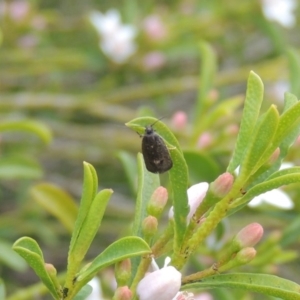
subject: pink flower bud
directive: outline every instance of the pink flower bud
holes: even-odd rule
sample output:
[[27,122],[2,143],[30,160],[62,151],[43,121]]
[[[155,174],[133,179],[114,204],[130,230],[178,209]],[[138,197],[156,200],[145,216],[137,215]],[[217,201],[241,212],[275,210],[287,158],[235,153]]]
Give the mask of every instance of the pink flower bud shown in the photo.
[[45,268],[47,272],[51,277],[56,276],[57,272],[57,271],[53,265],[51,264],[45,263]]
[[204,132],[199,138],[197,143],[197,147],[200,149],[203,149],[208,147],[212,144],[213,140],[213,139],[212,135],[208,132]]
[[186,127],[187,123],[187,114],[185,112],[181,111],[177,111],[172,117],[172,118],[171,122],[174,129],[180,131],[178,130],[182,130]]
[[161,19],[158,15],[150,15],[144,20],[143,25],[144,30],[150,39],[154,40],[155,41],[160,41],[166,38],[167,34],[167,31],[165,26]]
[[160,217],[167,202],[168,198],[168,193],[167,189],[161,186],[157,188],[153,193],[148,204],[147,209],[148,214],[154,216],[158,218]]
[[211,183],[210,187],[210,191],[211,191],[213,195],[219,198],[223,198],[230,190],[233,184],[234,180],[234,176],[228,172],[224,172],[226,173],[221,174],[215,181]]
[[142,225],[142,229],[145,236],[150,236],[150,237],[154,235],[157,231],[158,223],[157,218],[152,216],[147,216],[143,221]]
[[131,300],[132,298],[132,291],[127,287],[129,286],[125,286],[117,288],[116,293],[115,291],[114,299],[117,300]]
[[235,236],[234,241],[235,241],[239,244],[240,248],[252,247],[258,243],[261,239],[263,235],[263,227],[258,223],[251,223],[238,232],[239,233]]
[[269,159],[268,164],[272,165],[278,158],[280,154],[280,148],[276,148],[275,151],[274,151]]
[[129,259],[125,259],[125,260],[118,262],[115,267],[115,275],[118,286],[122,286],[125,285],[130,278],[131,274],[131,260]]
[[163,300],[169,300],[174,298],[178,292],[181,286],[181,273],[172,266],[167,266],[166,263],[163,268],[155,271],[145,276],[139,283],[137,287],[137,293],[139,297],[139,300],[152,300],[156,299]]
[[183,292],[178,292],[177,295],[171,300],[194,300],[194,295],[195,294],[191,293],[185,291]]
[[244,248],[239,251],[234,259],[235,260],[238,262],[239,262],[240,265],[249,263],[249,262],[255,258],[257,252],[256,251],[253,247],[246,247],[248,248]]

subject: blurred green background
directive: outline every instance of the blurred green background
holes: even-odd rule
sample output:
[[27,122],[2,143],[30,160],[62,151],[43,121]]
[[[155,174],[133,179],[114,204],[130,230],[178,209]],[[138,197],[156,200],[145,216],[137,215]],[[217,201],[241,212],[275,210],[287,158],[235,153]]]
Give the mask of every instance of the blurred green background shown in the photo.
[[[13,242],[22,235],[30,236],[38,240],[49,263],[53,263],[59,271],[65,270],[70,230],[64,221],[63,210],[74,218],[77,209],[71,202],[79,203],[82,181],[82,162],[87,161],[96,167],[101,188],[113,188],[114,194],[103,223],[89,255],[93,257],[118,237],[129,232],[134,209],[136,171],[135,158],[140,148],[141,138],[123,125],[134,117],[148,115],[163,119],[173,130],[182,146],[190,171],[190,183],[213,180],[225,170],[234,146],[249,72],[253,70],[261,77],[265,85],[265,107],[273,103],[282,108],[284,91],[292,91],[300,98],[298,84],[290,80],[292,73],[297,71],[300,42],[299,28],[300,2],[295,0],[289,21],[269,20],[263,10],[266,2],[249,0],[207,1],[188,0],[166,1],[112,1],[46,0],[40,1],[0,0],[0,264],[0,274],[9,293],[37,282],[36,276],[10,249]],[[217,251],[216,244],[227,240],[244,225],[253,222],[260,222],[266,230],[266,238],[270,234],[279,250],[262,263],[251,266],[248,270],[275,274],[300,282],[298,255],[292,249],[299,249],[298,223],[300,187],[295,185],[286,190],[295,202],[295,208],[290,211],[282,211],[275,208],[245,209],[222,224],[203,252],[213,260]],[[113,44],[117,31],[99,32],[91,20],[91,12],[102,12],[102,19],[115,9],[114,16],[119,15],[119,27],[130,25],[131,37],[120,37],[119,43]],[[193,120],[198,97],[203,96],[201,72],[211,72],[208,91],[203,99],[203,120]],[[300,159],[298,142],[291,149],[287,160],[297,164]],[[118,55],[129,45],[133,47],[131,54],[120,60]],[[118,47],[114,56],[103,48],[112,46]],[[248,295],[249,299],[267,299],[256,295]],[[167,175],[161,175],[163,185],[168,183]],[[243,300],[244,294],[228,295]],[[281,237],[287,230],[290,234],[285,239]],[[51,205],[54,198],[61,204]],[[224,299],[215,292],[215,299]],[[109,271],[104,276],[111,278]]]

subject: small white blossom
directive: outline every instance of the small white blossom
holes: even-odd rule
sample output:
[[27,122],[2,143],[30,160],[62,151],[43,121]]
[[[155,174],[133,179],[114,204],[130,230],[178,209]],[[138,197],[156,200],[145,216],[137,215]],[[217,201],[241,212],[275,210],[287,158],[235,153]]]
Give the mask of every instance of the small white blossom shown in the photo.
[[98,278],[96,277],[95,277],[90,281],[88,283],[92,288],[93,289],[92,292],[85,300],[104,300],[104,298],[102,296],[102,291],[100,282]]
[[125,25],[121,23],[120,15],[118,11],[113,9],[104,14],[98,12],[94,12],[90,13],[89,17],[90,21],[94,26],[98,32],[101,39],[100,43],[100,47],[105,54],[112,59],[115,63],[122,63],[126,61],[131,55],[135,53],[136,49],[136,45],[133,41],[137,33],[135,27],[131,25]]
[[152,261],[152,265],[156,271],[150,273],[143,278],[139,283],[137,287],[137,295],[139,296],[139,300],[152,300],[156,299],[163,300],[170,300],[174,298],[177,294],[181,286],[181,273],[172,266],[168,266],[170,259],[168,256],[165,261],[165,266],[161,269],[156,269],[158,268],[154,260]]
[[[205,198],[209,185],[207,182],[203,182],[194,185],[190,187],[187,191],[188,198],[188,202],[190,209],[189,213],[187,217],[187,221],[188,223],[194,214],[195,214],[196,210],[204,198]],[[169,212],[169,219],[172,219],[174,216],[173,206],[172,206]]]
[[195,300],[194,295],[195,294],[191,293],[185,291],[183,292],[178,292],[174,298],[171,300]]
[[296,21],[296,17],[294,14],[294,10],[296,9],[297,3],[295,0],[262,0],[262,9],[265,16],[268,20],[275,21],[279,23],[283,26],[289,28],[293,27],[295,25]]

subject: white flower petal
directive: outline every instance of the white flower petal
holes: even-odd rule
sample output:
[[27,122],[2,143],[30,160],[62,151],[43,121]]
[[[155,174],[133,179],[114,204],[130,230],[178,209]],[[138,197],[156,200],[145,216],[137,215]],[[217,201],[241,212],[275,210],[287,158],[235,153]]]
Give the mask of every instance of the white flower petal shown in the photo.
[[274,190],[269,191],[258,196],[248,203],[248,206],[252,207],[256,207],[260,205],[264,202],[282,209],[292,209],[294,206],[294,204],[287,194],[282,191],[283,190],[278,189],[274,189]]
[[88,283],[93,289],[92,293],[85,299],[87,300],[102,300],[102,292],[100,282],[98,278],[96,277],[95,277],[89,282]]
[[[187,191],[188,199],[188,203],[190,207],[190,211],[187,217],[187,221],[189,222],[198,207],[206,195],[209,185],[207,182],[204,182],[193,185]],[[174,216],[174,212],[173,205],[170,209],[169,214],[169,219],[173,218]]]
[[281,24],[281,25],[289,28],[294,26],[296,22],[296,18],[293,11],[294,11],[297,5],[296,1],[294,0],[263,0],[262,5],[262,9],[264,14],[266,18],[272,21],[276,21]]

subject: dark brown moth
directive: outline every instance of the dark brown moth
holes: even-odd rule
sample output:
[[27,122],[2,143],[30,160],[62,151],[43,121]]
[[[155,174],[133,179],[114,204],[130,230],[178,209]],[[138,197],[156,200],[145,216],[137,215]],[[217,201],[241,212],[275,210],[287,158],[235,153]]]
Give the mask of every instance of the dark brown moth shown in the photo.
[[142,151],[144,158],[145,164],[148,171],[154,173],[163,173],[171,169],[173,165],[173,163],[169,153],[169,151],[163,139],[154,131],[153,126],[154,124],[145,126],[145,132],[142,139]]

